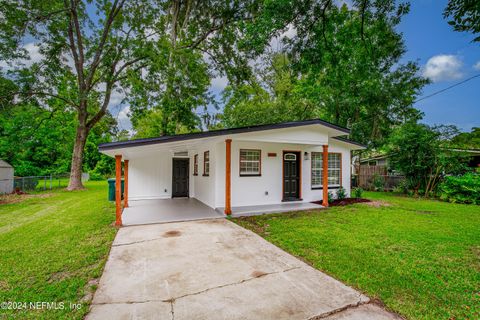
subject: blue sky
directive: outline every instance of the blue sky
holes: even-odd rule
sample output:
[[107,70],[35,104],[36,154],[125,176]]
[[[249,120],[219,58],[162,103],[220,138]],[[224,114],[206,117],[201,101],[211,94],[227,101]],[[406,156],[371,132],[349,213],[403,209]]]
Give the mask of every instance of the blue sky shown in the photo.
[[[403,61],[411,60],[418,61],[423,68],[424,75],[429,75],[435,82],[425,87],[421,96],[425,96],[480,73],[480,43],[471,43],[473,37],[471,33],[464,33],[454,32],[442,15],[443,11],[447,4],[447,0],[413,0],[411,4],[411,11],[403,20],[399,27],[399,31],[403,33],[406,46],[408,51],[404,57]],[[429,124],[456,124],[460,129],[469,131],[472,127],[480,127],[480,77],[479,77],[431,98],[419,102],[414,106],[426,113],[423,122]],[[477,69],[473,66],[478,63]]]

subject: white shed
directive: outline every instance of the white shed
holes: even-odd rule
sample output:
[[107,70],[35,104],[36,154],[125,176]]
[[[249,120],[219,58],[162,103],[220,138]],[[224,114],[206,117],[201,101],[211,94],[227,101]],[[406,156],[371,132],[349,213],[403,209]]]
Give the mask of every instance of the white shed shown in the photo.
[[0,159],[0,194],[11,193],[13,192],[14,182],[14,170],[12,166],[6,162]]

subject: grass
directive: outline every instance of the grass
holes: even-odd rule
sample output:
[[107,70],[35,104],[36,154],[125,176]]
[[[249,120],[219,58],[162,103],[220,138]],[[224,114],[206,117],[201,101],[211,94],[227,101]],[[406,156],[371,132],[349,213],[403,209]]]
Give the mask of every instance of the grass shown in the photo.
[[[92,280],[100,277],[105,262],[116,231],[111,225],[114,220],[114,206],[107,201],[107,183],[103,182],[90,182],[86,184],[87,190],[71,192],[62,190],[40,193],[25,197],[21,202],[16,199],[9,204],[0,204],[0,302],[54,302],[57,306],[44,307],[36,310],[27,305],[27,309],[19,310],[0,310],[0,318],[71,319],[81,319],[87,313],[92,292],[95,288],[95,284]],[[70,308],[70,303],[80,304],[78,310]]]
[[480,206],[453,204],[430,200],[416,199],[385,193],[366,193],[367,197],[384,204],[376,207],[364,204],[307,212],[270,215],[234,219],[235,222],[258,233],[269,241],[347,284],[356,288],[373,298],[382,300],[388,308],[410,319],[480,319]]

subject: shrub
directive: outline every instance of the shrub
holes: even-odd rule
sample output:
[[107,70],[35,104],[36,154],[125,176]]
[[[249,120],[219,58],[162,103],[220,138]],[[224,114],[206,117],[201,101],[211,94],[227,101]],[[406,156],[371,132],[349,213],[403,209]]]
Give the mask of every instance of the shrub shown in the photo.
[[385,178],[377,174],[374,174],[373,178],[373,182],[374,190],[377,191],[382,191],[384,190],[385,182]]
[[337,190],[336,197],[338,200],[342,200],[346,198],[346,192],[345,187],[344,189],[341,185],[340,188]]
[[404,179],[400,181],[393,189],[394,192],[407,194],[409,189],[408,187],[408,183],[406,179]]
[[106,179],[105,177],[95,171],[90,171],[89,174],[90,175],[89,180],[94,181],[101,181]]
[[473,173],[468,173],[461,176],[447,176],[441,184],[439,190],[440,188],[440,198],[443,200],[456,203],[480,204],[480,175]]
[[333,202],[334,199],[333,194],[332,192],[328,192],[328,201],[329,203]]
[[354,189],[353,188],[354,197],[357,198],[362,198],[363,190],[363,189],[358,187]]

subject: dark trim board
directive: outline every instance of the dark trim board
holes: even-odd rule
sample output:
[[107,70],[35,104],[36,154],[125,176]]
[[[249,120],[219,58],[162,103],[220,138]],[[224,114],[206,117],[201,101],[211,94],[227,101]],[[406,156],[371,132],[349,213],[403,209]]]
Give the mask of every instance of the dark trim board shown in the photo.
[[196,139],[233,134],[252,132],[268,130],[294,127],[318,124],[337,130],[344,132],[346,134],[350,133],[349,129],[342,127],[320,119],[314,119],[312,120],[308,120],[261,125],[252,126],[226,129],[214,130],[210,131],[184,134],[151,138],[139,139],[125,141],[121,141],[101,144],[99,146],[99,151],[109,150],[119,148],[131,147],[165,143],[179,141]]
[[333,139],[347,143],[351,144],[356,145],[363,148],[367,148],[367,146],[358,142],[342,137],[332,137]]

